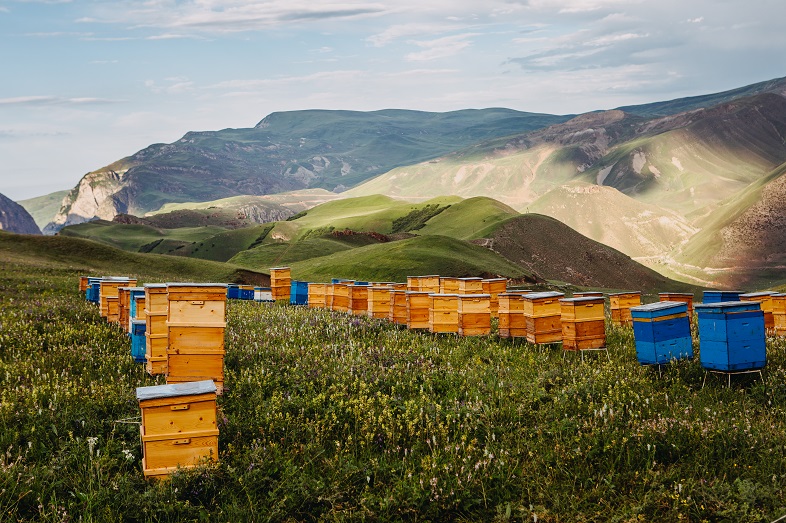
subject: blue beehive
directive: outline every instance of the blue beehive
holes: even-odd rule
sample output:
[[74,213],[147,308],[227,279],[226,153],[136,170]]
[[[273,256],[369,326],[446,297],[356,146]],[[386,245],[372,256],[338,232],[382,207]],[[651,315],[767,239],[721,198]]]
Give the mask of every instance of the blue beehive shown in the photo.
[[764,314],[757,302],[732,301],[709,304],[698,304],[696,308],[698,315],[698,322],[700,342],[700,359],[702,366],[707,369],[729,372],[761,369],[766,363],[766,355]]
[[295,280],[292,280],[291,283],[290,300],[290,304],[295,305],[306,305],[308,302],[308,282]]
[[130,319],[134,319],[137,315],[137,310],[136,297],[143,296],[144,298],[145,294],[144,287],[130,287],[129,305],[130,303],[129,311],[129,315]]
[[146,339],[145,335],[146,329],[146,320],[131,320],[131,354],[134,360],[134,361],[142,363],[146,361],[145,351],[146,353]]
[[229,284],[227,287],[227,298],[230,299],[240,299],[240,286],[235,284]]
[[633,322],[633,327],[638,361],[643,365],[664,364],[673,359],[693,358],[690,322],[687,312],[687,303],[664,301],[633,307],[630,310]]
[[87,292],[87,300],[93,303],[99,303],[100,288],[100,284],[101,278],[88,278],[89,286]]
[[708,290],[703,292],[703,303],[708,304],[735,301],[739,301],[742,291]]
[[254,293],[254,300],[258,302],[273,302],[272,295],[272,291],[270,287],[256,287]]
[[251,301],[254,300],[254,287],[250,285],[239,285],[239,299],[243,300],[247,300]]

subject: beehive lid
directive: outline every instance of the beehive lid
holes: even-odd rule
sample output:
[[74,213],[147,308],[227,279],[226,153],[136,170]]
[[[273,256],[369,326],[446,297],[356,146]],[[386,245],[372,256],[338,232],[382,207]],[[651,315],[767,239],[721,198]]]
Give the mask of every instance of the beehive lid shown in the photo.
[[705,304],[698,304],[694,307],[699,313],[704,312],[712,313],[733,312],[753,311],[760,310],[760,306],[758,302],[744,301],[730,301],[726,302],[722,302]]
[[560,302],[567,303],[579,304],[588,303],[595,303],[602,302],[604,298],[597,296],[588,296],[584,297],[579,297],[563,298],[559,300]]
[[144,287],[140,287],[139,286],[135,287],[129,287],[127,288],[131,291],[143,292],[144,291]]
[[138,401],[193,395],[215,393],[217,389],[213,380],[202,380],[204,381],[190,382],[142,387],[136,388],[136,397]]
[[691,293],[671,292],[663,292],[659,293],[659,296],[676,296],[693,297],[694,295],[695,294]]
[[463,294],[459,295],[461,299],[486,298],[490,298],[491,295],[489,294],[475,293],[477,294]]
[[99,279],[101,279],[107,281],[128,281],[132,278],[125,276],[104,276]]
[[466,277],[464,278],[457,278],[457,280],[462,281],[482,281],[483,279],[479,277]]
[[405,291],[407,295],[428,295],[432,294],[432,293],[425,291]]
[[630,308],[631,313],[638,312],[655,312],[670,309],[675,309],[675,312],[681,312],[676,309],[680,309],[685,313],[687,310],[687,304],[683,302],[662,301],[633,307]]
[[195,283],[191,282],[187,283],[175,282],[170,282],[166,283],[166,287],[218,287],[227,288],[229,284],[221,283]]
[[144,325],[146,324],[146,320],[142,319],[142,320],[135,319],[131,319],[132,326],[133,325]]
[[145,284],[144,288],[152,288],[157,289],[166,288],[167,286],[168,285],[164,283],[160,283],[158,284]]
[[642,291],[629,291],[627,292],[609,293],[609,296],[621,296],[634,294],[632,295],[640,295]]
[[[444,293],[430,293],[430,295],[438,298],[443,297],[458,297],[463,295],[457,294],[445,293]],[[463,296],[467,296],[468,295],[464,295]]]
[[771,296],[777,293],[773,291],[760,291],[762,292],[757,292],[742,294],[741,293],[740,298],[754,298]]
[[547,291],[545,292],[539,292],[524,294],[522,295],[525,299],[530,300],[534,300],[538,299],[549,298],[564,297],[564,294],[559,292],[553,291]]

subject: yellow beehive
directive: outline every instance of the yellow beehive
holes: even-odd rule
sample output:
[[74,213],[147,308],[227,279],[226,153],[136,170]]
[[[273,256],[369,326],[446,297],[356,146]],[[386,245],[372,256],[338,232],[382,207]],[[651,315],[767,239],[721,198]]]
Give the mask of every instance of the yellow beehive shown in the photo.
[[440,294],[459,294],[459,278],[455,277],[440,277]]
[[390,308],[389,319],[394,323],[400,325],[407,325],[407,302],[406,293],[409,291],[403,290],[397,290],[395,289],[390,291]]
[[523,292],[507,292],[499,294],[498,298],[499,302],[499,309],[498,332],[500,337],[507,338],[526,337],[526,319],[524,315],[524,301],[522,298]]
[[218,435],[216,405],[216,386],[211,380],[163,385],[137,388],[136,393],[141,412],[140,436],[142,449],[142,466],[145,477],[164,479],[178,468],[195,466],[205,459],[214,460],[218,459]]
[[275,268],[270,268],[271,293],[274,301],[285,300],[289,303],[291,288],[291,271],[289,267],[279,267]]
[[168,338],[167,318],[168,302],[167,288],[166,284],[149,284],[144,286],[145,291],[146,339],[146,370],[150,375],[166,374]]
[[146,320],[145,305],[146,307],[145,300],[146,302],[145,296],[137,296],[133,299],[136,299],[135,316],[133,319],[138,320]]
[[529,293],[522,296],[523,300],[527,339],[530,343],[539,344],[548,344],[562,341],[561,308],[559,300],[564,297],[563,293],[549,291],[545,292]]
[[459,285],[458,294],[483,294],[483,282],[482,278],[476,277],[471,277],[469,278],[458,278]]
[[109,296],[105,298],[107,306],[107,321],[110,323],[119,323],[119,300],[120,300],[118,296]]
[[368,296],[367,301],[368,307],[367,311],[369,316],[375,318],[389,318],[390,312],[390,297],[391,287],[387,286],[370,286],[368,290]]
[[582,297],[604,297],[603,293],[599,291],[578,291],[573,293],[573,297],[575,298]]
[[333,306],[334,288],[334,284],[330,283],[325,283],[325,308],[332,311]]
[[740,296],[740,301],[745,301],[758,302],[764,315],[765,331],[769,334],[775,334],[775,320],[773,312],[773,301],[772,296],[778,293],[770,291],[763,291],[761,292],[757,292],[742,294]]
[[773,294],[772,296],[773,318],[774,328],[776,336],[786,336],[786,294],[783,293]]
[[498,298],[499,294],[506,292],[507,288],[507,278],[494,278],[492,279],[482,279],[482,293],[490,295],[490,308],[492,317],[498,317],[499,302]]
[[590,296],[569,298],[560,300],[562,333],[564,350],[587,350],[604,348],[606,344],[605,325],[604,298]]
[[84,276],[80,276],[79,287],[79,291],[82,292],[86,292],[88,284],[88,278],[90,277]]
[[99,293],[100,315],[106,318],[108,315],[108,308],[106,300],[109,297],[118,297],[118,291],[119,287],[130,287],[136,285],[137,280],[123,277],[110,277],[101,279],[99,286]]
[[688,318],[692,317],[693,313],[693,303],[694,295],[691,293],[680,293],[667,292],[663,293],[659,293],[659,302],[664,302],[666,301],[687,303],[687,308]]
[[429,329],[429,323],[430,293],[423,291],[405,291],[405,300],[407,312],[406,323],[408,329]]
[[225,284],[167,283],[168,305],[167,325],[168,331],[167,366],[166,375],[167,383],[180,383],[209,379],[214,380],[219,394],[223,389],[224,338],[226,322],[226,312],[227,288]]
[[609,302],[611,314],[611,319],[614,324],[626,326],[632,326],[632,318],[630,308],[641,305],[641,292],[626,292],[624,293],[615,293],[609,295]]
[[327,298],[326,293],[327,291],[325,283],[308,283],[308,308],[326,308]]
[[430,294],[429,327],[429,331],[433,333],[459,333],[458,308],[459,294],[440,294]]
[[407,276],[407,290],[417,292],[439,293],[440,289],[440,277],[437,275],[428,275],[424,276]]
[[349,284],[342,281],[342,282],[332,284],[332,310],[342,312],[347,312],[349,309]]
[[130,311],[130,307],[131,287],[118,287],[118,320],[122,329],[126,332],[130,332],[130,325],[129,321]]
[[349,311],[355,315],[368,315],[368,301],[369,285],[360,285],[354,284],[349,286],[348,285],[349,297]]
[[459,294],[458,301],[458,314],[459,334],[463,336],[477,336],[490,335],[491,329],[490,294]]
[[395,283],[393,284],[392,285],[392,289],[395,290],[401,290],[406,291],[407,289],[407,284],[405,283]]

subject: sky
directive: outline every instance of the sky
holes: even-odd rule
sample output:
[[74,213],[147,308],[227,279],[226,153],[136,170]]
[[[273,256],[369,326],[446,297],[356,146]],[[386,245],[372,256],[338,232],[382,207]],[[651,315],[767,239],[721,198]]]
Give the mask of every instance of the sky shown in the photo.
[[393,108],[435,111],[496,107],[555,114],[571,114],[718,92],[786,75],[786,4],[781,0],[387,0],[372,1],[274,0],[0,0],[0,192],[15,201],[72,188],[86,174],[153,144],[176,142],[185,132],[252,127],[271,112],[307,109],[375,110]]

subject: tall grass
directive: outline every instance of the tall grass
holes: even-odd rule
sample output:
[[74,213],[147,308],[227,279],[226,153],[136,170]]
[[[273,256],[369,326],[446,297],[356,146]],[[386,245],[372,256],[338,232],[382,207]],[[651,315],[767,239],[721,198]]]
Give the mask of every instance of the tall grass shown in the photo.
[[228,310],[226,392],[219,398],[220,462],[175,474],[170,482],[146,482],[142,477],[138,427],[125,421],[140,415],[133,388],[157,383],[131,361],[129,343],[119,329],[106,324],[76,292],[76,274],[66,270],[22,268],[4,264],[0,282],[0,521],[79,521],[509,520],[520,521],[771,521],[786,513],[783,485],[786,479],[786,342],[769,340],[765,379],[735,378],[731,389],[704,373],[696,360],[668,365],[662,372],[637,365],[631,329],[608,327],[609,356],[591,355],[582,362],[577,355],[492,337],[464,338],[409,332],[379,320],[278,305],[231,302]]

